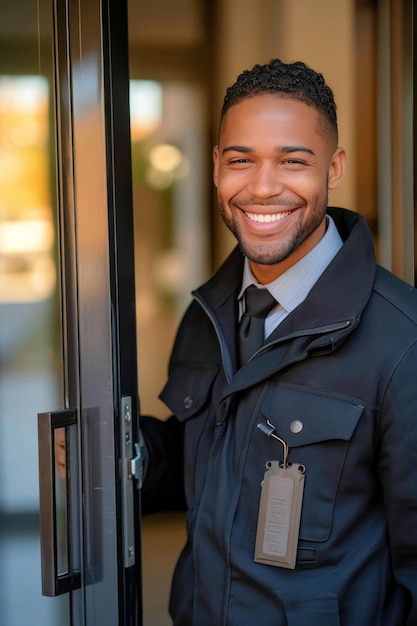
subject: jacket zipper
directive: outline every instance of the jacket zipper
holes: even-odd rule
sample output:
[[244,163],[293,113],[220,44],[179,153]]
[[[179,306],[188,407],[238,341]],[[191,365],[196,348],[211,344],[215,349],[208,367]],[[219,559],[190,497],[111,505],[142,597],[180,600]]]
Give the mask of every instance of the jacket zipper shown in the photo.
[[[303,336],[307,334],[312,335],[326,334],[347,328],[352,324],[352,320],[345,321],[336,323],[311,329],[307,329],[296,331],[290,334],[267,343],[260,348],[250,357],[249,361],[262,352],[273,345],[277,345],[287,340]],[[233,373],[230,358],[226,358],[228,355],[226,344],[223,338],[223,334],[212,311],[198,292],[192,292],[193,296],[203,309],[212,323],[216,333],[219,342],[224,370],[228,383],[230,383],[233,377]]]
[[224,341],[222,330],[218,324],[216,319],[211,310],[206,303],[197,292],[193,292],[192,294],[195,299],[200,305],[203,309],[209,318],[212,323],[218,339],[220,347],[223,366],[226,378],[228,383],[230,383],[233,377],[233,373],[231,361],[228,352],[225,340]]
[[307,335],[322,335],[341,330],[345,330],[352,324],[352,320],[346,320],[346,321],[315,328],[296,331],[290,334],[271,341],[265,344],[254,353],[248,360],[252,360],[255,356],[261,353],[268,348],[272,346],[277,345],[286,341],[292,339],[300,337]]

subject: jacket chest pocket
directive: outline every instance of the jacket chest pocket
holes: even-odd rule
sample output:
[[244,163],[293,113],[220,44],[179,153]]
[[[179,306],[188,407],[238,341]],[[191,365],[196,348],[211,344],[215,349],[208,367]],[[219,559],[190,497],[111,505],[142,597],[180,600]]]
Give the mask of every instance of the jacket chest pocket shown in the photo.
[[[277,435],[289,445],[288,462],[304,464],[305,468],[305,483],[300,526],[300,539],[308,541],[327,541],[330,533],[336,497],[350,442],[364,407],[347,399],[301,390],[295,387],[277,386],[270,391],[262,407],[262,419],[267,420],[275,427]],[[265,437],[264,444],[269,446],[269,454],[279,453],[278,459],[282,459],[282,446],[277,440]]]
[[170,374],[169,379],[160,395],[160,399],[166,404],[178,421],[184,424],[184,465],[185,487],[188,506],[191,507],[194,497],[195,490],[201,481],[199,472],[204,471],[204,465],[207,461],[208,452],[213,429],[213,421],[210,417],[213,412],[212,399],[217,387],[224,384],[219,381],[219,368],[215,366],[204,366],[189,364],[184,364],[174,369]]

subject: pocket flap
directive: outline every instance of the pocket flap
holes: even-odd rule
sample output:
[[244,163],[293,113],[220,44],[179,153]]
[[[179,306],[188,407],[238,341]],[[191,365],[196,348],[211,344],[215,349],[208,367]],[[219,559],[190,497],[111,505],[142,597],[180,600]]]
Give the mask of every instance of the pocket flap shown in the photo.
[[270,421],[276,429],[278,435],[287,442],[290,447],[296,447],[335,439],[347,441],[351,438],[364,408],[353,400],[317,393],[303,389],[281,385],[275,387],[268,395],[262,408],[262,413],[265,419]]
[[218,371],[218,367],[206,367],[189,365],[186,367],[179,367],[171,372],[168,380],[159,397],[168,407],[179,421],[183,422],[193,417],[199,413],[208,400],[213,382]]

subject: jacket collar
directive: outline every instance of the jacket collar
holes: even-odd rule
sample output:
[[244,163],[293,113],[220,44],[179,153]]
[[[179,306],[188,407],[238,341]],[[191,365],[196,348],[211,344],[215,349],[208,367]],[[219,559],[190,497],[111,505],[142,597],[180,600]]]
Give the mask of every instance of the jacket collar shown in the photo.
[[237,245],[210,280],[193,293],[201,295],[213,311],[219,311],[231,297],[237,296],[241,285],[244,263],[244,258]]
[[192,294],[195,298],[206,311],[214,325],[219,339],[225,373],[228,380],[232,379],[237,366],[236,342],[238,319],[238,294],[241,284],[244,261],[244,257],[237,246],[210,280]]
[[367,225],[363,217],[356,213],[343,209],[329,208],[328,212],[334,219],[344,244],[339,252],[323,273],[306,298],[283,322],[274,333],[274,337],[295,332],[301,329],[311,330],[336,324],[347,321],[353,322],[359,319],[371,295],[375,278],[376,266],[373,242]]
[[[271,367],[276,371],[290,362],[303,358],[313,351],[332,351],[339,345],[358,323],[372,293],[376,269],[373,241],[365,220],[358,213],[338,208],[329,208],[328,212],[333,218],[344,243],[342,248],[324,272],[306,298],[279,326],[266,341],[264,351],[238,371],[235,378],[237,383],[249,376],[261,379],[271,373]],[[227,349],[230,368],[235,369],[235,341],[237,325],[237,295],[241,284],[243,267],[243,257],[239,249],[235,248],[229,257],[211,279],[194,293],[201,302],[216,323]],[[279,345],[282,358],[277,359]],[[286,345],[291,338],[291,346]]]

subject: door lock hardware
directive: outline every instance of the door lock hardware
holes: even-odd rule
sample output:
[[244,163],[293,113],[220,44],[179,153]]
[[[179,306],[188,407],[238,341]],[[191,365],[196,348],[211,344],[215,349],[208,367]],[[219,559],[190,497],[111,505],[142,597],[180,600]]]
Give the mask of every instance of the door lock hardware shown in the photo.
[[128,477],[136,479],[137,483],[137,487],[139,490],[142,486],[143,476],[143,460],[142,447],[139,443],[134,443],[134,446],[136,455],[133,459],[128,459]]
[[134,442],[132,429],[134,422],[132,411],[132,400],[131,396],[124,396],[121,400],[121,469],[122,491],[123,531],[124,561],[125,568],[135,565],[135,533],[134,522],[135,518],[134,505],[134,480],[138,488],[141,488],[143,479],[143,449],[144,443],[140,433],[140,443]]

